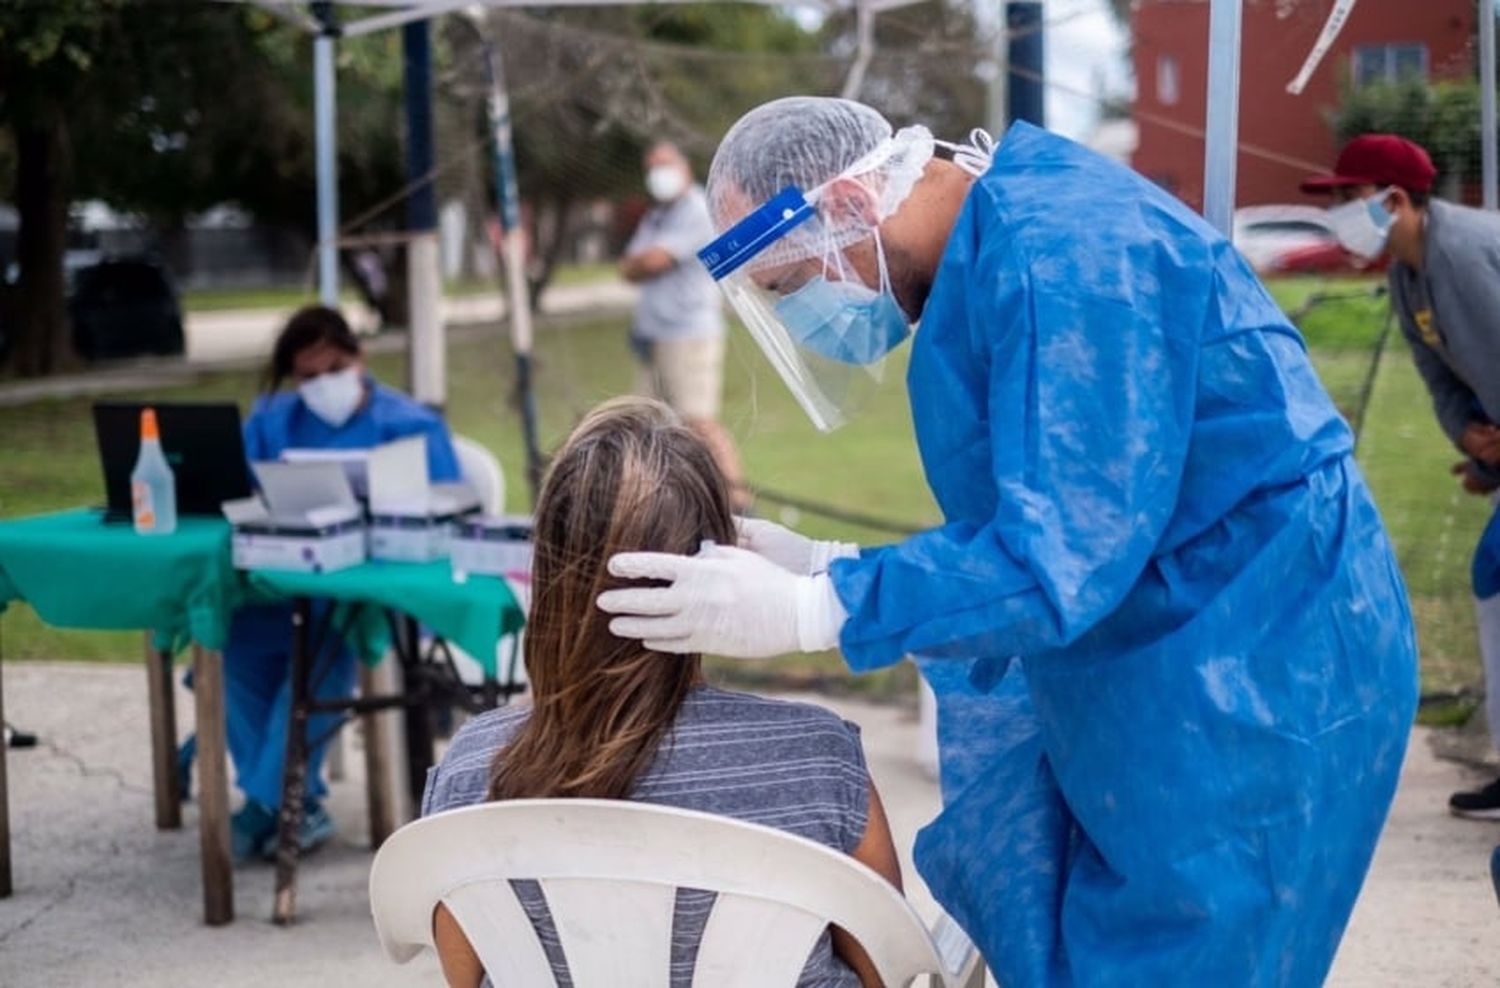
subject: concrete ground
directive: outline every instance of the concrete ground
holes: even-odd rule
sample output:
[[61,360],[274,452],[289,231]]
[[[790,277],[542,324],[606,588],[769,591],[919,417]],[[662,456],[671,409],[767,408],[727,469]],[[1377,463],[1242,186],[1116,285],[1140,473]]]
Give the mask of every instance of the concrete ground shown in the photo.
[[[198,986],[432,985],[441,981],[430,956],[398,968],[383,959],[370,924],[365,892],[369,862],[358,737],[350,734],[347,780],[334,784],[330,805],[340,825],[339,838],[303,865],[297,925],[287,930],[270,925],[272,873],[268,865],[237,871],[235,924],[215,930],[202,926],[196,820],[190,804],[182,831],[156,832],[152,823],[145,671],[143,667],[12,663],[3,667],[6,716],[43,737],[43,748],[9,753],[15,896],[0,902],[0,985]],[[1455,765],[1433,757],[1428,730],[1416,730],[1396,805],[1329,983],[1338,986],[1492,986],[1500,983],[1500,913],[1486,873],[1490,849],[1500,838],[1500,827],[1452,819],[1443,810],[1448,792],[1474,780]],[[898,846],[909,850],[914,833],[938,808],[937,788],[917,764],[918,734],[914,715],[901,709],[841,700],[822,702],[861,725],[873,774],[885,800]],[[931,915],[931,901],[906,861],[909,889],[921,912]],[[193,706],[184,693],[178,703],[179,729],[189,730]]]

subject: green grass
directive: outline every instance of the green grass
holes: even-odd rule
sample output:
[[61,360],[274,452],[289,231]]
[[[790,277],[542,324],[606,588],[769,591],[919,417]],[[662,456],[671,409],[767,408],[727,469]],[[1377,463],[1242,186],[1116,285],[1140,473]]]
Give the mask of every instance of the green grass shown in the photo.
[[[1433,421],[1430,404],[1397,333],[1392,335],[1375,384],[1359,455],[1391,533],[1411,591],[1422,643],[1424,687],[1442,691],[1478,681],[1468,577],[1469,556],[1489,512],[1483,500],[1462,495],[1446,471],[1456,455]],[[938,520],[917,459],[903,385],[905,351],[890,363],[884,382],[861,413],[833,438],[817,434],[744,334],[734,333],[728,358],[724,420],[741,445],[748,475],[757,485],[921,526]],[[0,481],[0,518],[97,502],[101,496],[86,399],[0,409],[0,434],[6,437]],[[538,333],[537,380],[543,448],[553,448],[592,404],[631,388],[634,371],[625,343],[624,317],[545,326]],[[505,467],[510,509],[527,506],[518,416],[512,411],[513,369],[509,347],[496,335],[451,343],[449,415],[454,429],[493,448]],[[1320,305],[1301,320],[1315,362],[1336,402],[1350,416],[1356,408],[1385,317],[1385,300],[1341,299]],[[5,657],[137,660],[137,634],[75,633],[42,628],[26,607],[16,607],[3,617]],[[254,385],[251,373],[208,374],[159,396],[173,399],[214,398],[249,403]],[[773,667],[778,680],[826,687],[849,677],[837,655],[790,658]],[[872,543],[894,537],[761,504],[761,512],[818,537]],[[1301,279],[1275,283],[1272,291],[1286,308],[1297,308],[1313,291],[1348,292],[1370,284]],[[887,695],[910,690],[910,670],[899,669],[859,681],[857,688]],[[404,379],[404,357],[383,354],[372,361],[377,376],[398,386]],[[772,667],[734,668],[741,682],[765,674]]]
[[[183,290],[181,299],[183,310],[188,313],[197,313],[247,309],[274,309],[290,311],[301,305],[316,302],[319,294],[313,286],[283,286],[267,288],[224,288]],[[360,297],[354,291],[342,291],[341,296],[342,305],[356,305]]]

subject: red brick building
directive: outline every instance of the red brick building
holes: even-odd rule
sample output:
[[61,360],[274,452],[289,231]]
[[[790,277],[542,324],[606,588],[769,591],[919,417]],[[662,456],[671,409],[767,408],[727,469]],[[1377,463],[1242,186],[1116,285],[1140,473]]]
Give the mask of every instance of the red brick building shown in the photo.
[[[1355,84],[1418,75],[1428,79],[1459,78],[1472,74],[1476,0],[1364,0],[1356,5],[1338,40],[1299,97],[1286,92],[1320,32],[1334,0],[1244,0],[1237,205],[1302,202],[1297,183],[1312,170],[1330,167],[1337,150],[1328,114],[1337,105],[1341,79],[1348,78]],[[1205,0],[1137,0],[1132,14],[1133,58],[1137,88],[1135,111],[1140,140],[1131,161],[1136,169],[1201,208],[1208,53],[1209,3]]]

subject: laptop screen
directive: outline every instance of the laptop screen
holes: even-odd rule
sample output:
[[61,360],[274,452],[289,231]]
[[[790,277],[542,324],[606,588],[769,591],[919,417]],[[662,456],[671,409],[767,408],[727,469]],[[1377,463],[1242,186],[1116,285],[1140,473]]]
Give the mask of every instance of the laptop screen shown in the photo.
[[252,489],[244,447],[238,407],[232,403],[100,402],[92,407],[105,486],[108,520],[128,520],[131,516],[130,476],[139,453],[140,413],[146,406],[156,409],[163,451],[174,474],[179,515],[219,515],[222,501],[250,496]]

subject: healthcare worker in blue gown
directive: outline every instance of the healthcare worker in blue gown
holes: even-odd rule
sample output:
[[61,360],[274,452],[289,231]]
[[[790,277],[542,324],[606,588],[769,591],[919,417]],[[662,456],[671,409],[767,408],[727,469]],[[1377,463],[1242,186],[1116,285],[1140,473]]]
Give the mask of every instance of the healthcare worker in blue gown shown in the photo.
[[[243,431],[250,462],[277,460],[286,449],[360,449],[415,435],[426,436],[429,477],[434,481],[458,481],[459,471],[449,432],[439,413],[378,382],[368,373],[358,339],[337,310],[313,305],[294,313],[275,343],[266,380],[266,393],[257,399]],[[289,663],[292,640],[290,603],[245,606],[234,614],[224,658],[227,743],[246,802],[231,820],[232,849],[236,860],[243,861],[274,852],[290,706]],[[334,825],[321,801],[327,790],[320,773],[327,742],[310,751],[307,800],[299,844],[309,851],[333,835]],[[346,697],[352,693],[356,674],[355,656],[346,646],[322,661],[331,663],[318,686],[318,698]],[[308,737],[316,740],[330,730],[338,715],[324,714],[309,718]]]
[[1379,516],[1351,454],[1351,434],[1320,385],[1301,340],[1229,243],[1182,204],[1133,172],[1045,131],[1018,123],[996,148],[980,133],[962,148],[937,142],[922,126],[895,131],[874,109],[844,100],[793,97],[752,110],[723,139],[709,177],[710,205],[722,237],[699,254],[815,424],[832,429],[918,319],[907,382],[923,467],[946,523],[895,545],[863,549],[809,540],[769,522],[745,522],[740,547],[704,546],[696,555],[618,554],[610,567],[626,584],[600,595],[614,631],[664,652],[702,652],[749,658],[840,646],[852,670],[874,670],[913,654],[938,694],[944,811],[917,838],[916,864],[939,901],[972,935],[1002,986],[1316,986],[1326,975],[1368,866],[1396,785],[1416,701],[1415,642],[1404,586]]

